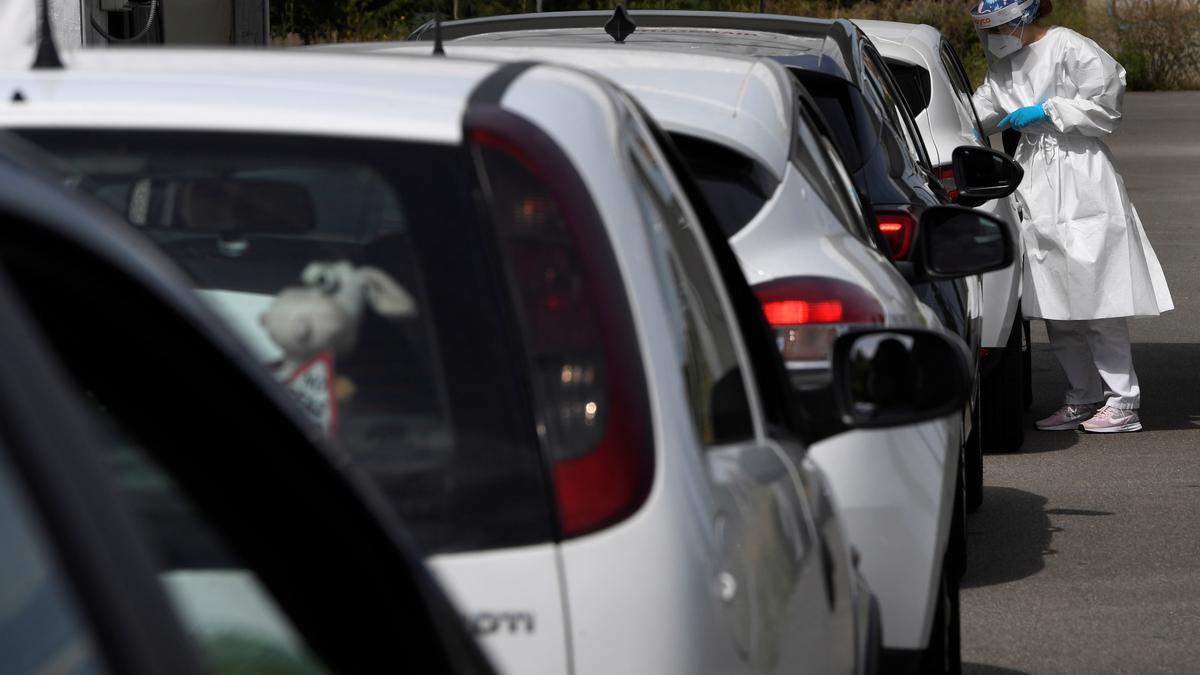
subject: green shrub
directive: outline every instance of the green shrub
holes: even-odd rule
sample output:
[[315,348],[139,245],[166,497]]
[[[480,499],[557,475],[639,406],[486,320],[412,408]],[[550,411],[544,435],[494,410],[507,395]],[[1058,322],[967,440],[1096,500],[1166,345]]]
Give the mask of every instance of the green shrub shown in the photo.
[[[1108,0],[1105,6],[1116,10],[1090,26],[1087,0],[1055,0],[1050,22],[1093,37],[1126,67],[1130,89],[1200,88],[1200,0]],[[270,3],[272,28],[277,42],[298,43],[401,39],[439,10],[446,18],[455,12],[460,18],[532,11],[536,0],[278,0]],[[941,31],[958,52],[974,85],[982,82],[988,65],[968,12],[976,0],[624,0],[630,8],[648,8],[740,11],[757,12],[762,5],[766,12],[798,16],[859,18],[930,24]],[[607,9],[616,4],[610,0],[543,0],[544,10]]]

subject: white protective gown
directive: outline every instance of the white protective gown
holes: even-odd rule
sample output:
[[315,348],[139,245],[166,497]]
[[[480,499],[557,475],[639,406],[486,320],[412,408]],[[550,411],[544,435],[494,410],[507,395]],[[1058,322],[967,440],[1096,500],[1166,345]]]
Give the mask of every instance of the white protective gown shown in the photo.
[[974,103],[985,130],[991,130],[1007,114],[1022,107],[1044,103],[1050,119],[1026,127],[1014,158],[1026,172],[1016,194],[1028,217],[1021,226],[1025,258],[1023,316],[1057,320],[1083,320],[1138,316],[1156,316],[1174,306],[1161,268],[1102,137],[1114,132],[1120,122],[1126,71],[1095,42],[1067,28],[1052,27],[1042,39],[991,65],[986,81],[974,94]]

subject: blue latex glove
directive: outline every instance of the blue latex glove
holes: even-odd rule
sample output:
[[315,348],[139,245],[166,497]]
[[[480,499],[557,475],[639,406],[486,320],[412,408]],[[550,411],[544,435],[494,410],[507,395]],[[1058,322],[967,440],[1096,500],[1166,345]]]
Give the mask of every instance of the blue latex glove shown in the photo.
[[1000,121],[997,128],[1002,129],[1010,125],[1017,130],[1022,130],[1026,127],[1034,123],[1047,120],[1048,117],[1042,105],[1034,105],[1020,108],[1010,113]]

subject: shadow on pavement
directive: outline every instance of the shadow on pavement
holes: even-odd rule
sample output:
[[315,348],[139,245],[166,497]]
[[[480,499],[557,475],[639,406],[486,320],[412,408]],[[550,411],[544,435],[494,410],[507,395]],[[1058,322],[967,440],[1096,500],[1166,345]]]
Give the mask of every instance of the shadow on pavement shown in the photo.
[[973,663],[963,663],[963,671],[964,675],[1030,675],[1027,671],[1019,670],[1003,667]]
[[1033,425],[1033,416],[1028,416],[1027,421],[1027,427],[1025,433],[1025,439],[1019,454],[1033,454],[1053,452],[1069,449],[1080,442],[1082,433],[1077,431],[1043,431],[1035,429]]
[[1100,517],[1114,515],[1113,512],[1084,509],[1060,508],[1046,509],[1046,497],[1015,488],[984,486],[983,508],[968,519],[968,565],[961,583],[962,588],[973,588],[1015,581],[1034,575],[1044,568],[1044,557],[1057,553],[1052,546],[1053,535],[1062,529],[1051,524],[1050,516]]
[[1140,413],[1144,431],[1177,430],[1191,430],[1200,429],[1200,344],[1186,343],[1142,343],[1133,345],[1133,359],[1143,396]]
[[1047,501],[1045,497],[1018,489],[985,485],[982,509],[968,519],[968,565],[961,584],[964,589],[1015,581],[1035,574],[1044,568],[1043,556],[1055,554],[1051,546],[1054,530],[1045,509]]

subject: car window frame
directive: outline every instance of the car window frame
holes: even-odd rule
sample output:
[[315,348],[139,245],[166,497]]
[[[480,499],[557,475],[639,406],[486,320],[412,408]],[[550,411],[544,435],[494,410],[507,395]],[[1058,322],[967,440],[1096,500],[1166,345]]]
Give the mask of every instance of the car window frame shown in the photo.
[[[724,337],[734,361],[734,370],[726,371],[722,378],[735,372],[742,382],[740,393],[749,425],[741,434],[706,441],[697,416],[696,402],[688,395],[688,405],[692,411],[698,437],[707,449],[755,441],[763,436],[764,416],[756,391],[757,385],[747,357],[740,325],[713,263],[706,242],[695,234],[696,215],[687,208],[687,200],[683,199],[667,165],[655,152],[651,136],[639,129],[632,110],[627,109],[626,124],[632,128],[625,143],[632,180],[631,188],[636,191],[644,190],[657,210],[676,210],[683,226],[670,231],[671,223],[661,222],[669,255],[675,257],[680,262],[665,261],[675,271],[665,270],[660,275],[668,293],[674,293],[676,297],[664,300],[669,304],[674,301],[685,302],[690,295],[681,285],[707,285],[709,289],[697,288],[703,295],[711,295],[717,310],[723,315],[728,334]],[[690,235],[680,229],[691,233],[694,250],[690,252],[679,250],[678,237]],[[693,256],[690,266],[682,261],[683,256]],[[709,396],[715,391],[717,380],[708,387]],[[657,224],[646,222],[647,231],[654,228]],[[656,237],[655,232],[648,231],[648,237]]]
[[801,120],[797,123],[807,124],[820,145],[821,160],[825,165],[825,169],[829,174],[828,179],[838,201],[846,211],[851,222],[850,231],[857,239],[877,250],[879,243],[875,234],[877,230],[872,210],[867,209],[865,202],[843,160],[832,131],[820,110],[805,92],[798,96],[797,114]]
[[947,72],[952,88],[955,93],[970,111],[976,134],[979,140],[985,147],[992,148],[991,139],[984,133],[980,119],[973,103],[973,92],[969,84],[969,78],[957,54],[950,43],[943,39],[939,46],[939,58]]
[[[90,636],[97,660],[110,672],[144,675],[167,672],[194,675],[202,673],[199,657],[156,577],[156,565],[134,521],[100,463],[89,423],[61,365],[45,348],[45,340],[13,292],[6,271],[0,265],[0,318],[6,330],[0,332],[0,348],[7,357],[0,361],[0,419],[4,419],[4,458],[11,466],[11,475],[44,541],[48,562],[61,573],[78,613],[80,628]],[[3,213],[8,226],[19,216]]]
[[764,434],[772,438],[793,440],[803,449],[813,434],[810,412],[791,385],[788,373],[758,300],[755,296],[736,256],[702,191],[692,176],[686,162],[669,136],[637,101],[631,99],[627,102],[640,116],[686,199],[685,210],[689,212],[698,226],[697,235],[702,239],[737,324],[742,346],[750,368],[745,372],[752,375],[753,389]]

